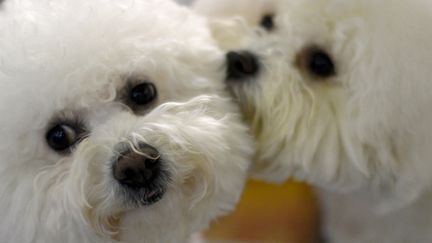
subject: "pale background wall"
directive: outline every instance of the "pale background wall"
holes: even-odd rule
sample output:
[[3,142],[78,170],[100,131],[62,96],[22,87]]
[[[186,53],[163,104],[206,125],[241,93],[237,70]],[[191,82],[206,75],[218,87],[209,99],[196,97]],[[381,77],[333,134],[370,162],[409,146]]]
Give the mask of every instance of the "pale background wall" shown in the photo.
[[188,5],[194,1],[192,0],[174,0],[182,4],[187,5]]

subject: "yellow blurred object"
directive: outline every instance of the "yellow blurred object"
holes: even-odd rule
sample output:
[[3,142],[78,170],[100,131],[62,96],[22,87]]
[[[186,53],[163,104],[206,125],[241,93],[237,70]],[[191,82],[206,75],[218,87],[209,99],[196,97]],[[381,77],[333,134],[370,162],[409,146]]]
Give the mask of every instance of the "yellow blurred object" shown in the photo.
[[315,199],[311,189],[307,185],[290,182],[280,186],[251,181],[248,184],[240,202],[235,212],[226,218],[220,219],[213,224],[210,230],[206,233],[206,237],[212,242],[252,242],[275,243],[309,243],[316,242],[318,227],[318,213]]

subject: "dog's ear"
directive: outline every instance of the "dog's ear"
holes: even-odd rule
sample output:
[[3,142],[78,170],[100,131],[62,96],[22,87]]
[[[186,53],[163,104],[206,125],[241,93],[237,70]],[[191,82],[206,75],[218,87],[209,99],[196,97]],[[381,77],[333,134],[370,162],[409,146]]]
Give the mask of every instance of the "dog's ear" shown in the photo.
[[235,17],[233,18],[222,19],[210,18],[208,20],[208,25],[211,32],[212,36],[219,46],[223,49],[229,50],[230,49],[236,49],[240,46],[243,46],[242,42],[243,43],[250,37],[252,33],[250,29],[242,18]]
[[239,12],[243,7],[245,1],[239,1],[234,10],[240,10],[238,11],[231,11],[231,3],[237,1],[225,0],[194,0],[191,6],[194,12],[202,16],[207,19],[208,26],[214,39],[222,49],[237,49],[247,36],[250,36],[250,28],[246,22],[246,20],[239,15],[234,13]]

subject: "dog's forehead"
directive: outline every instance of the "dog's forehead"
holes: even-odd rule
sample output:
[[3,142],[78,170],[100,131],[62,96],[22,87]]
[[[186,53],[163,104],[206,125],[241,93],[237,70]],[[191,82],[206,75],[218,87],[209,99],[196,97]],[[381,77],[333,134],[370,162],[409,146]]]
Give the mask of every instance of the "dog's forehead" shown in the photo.
[[[109,1],[105,0],[87,1],[72,1],[59,0],[54,2],[43,0],[36,4],[31,1],[16,1],[15,8],[10,7],[6,21],[0,26],[3,34],[0,34],[5,43],[0,42],[5,47],[20,49],[27,49],[27,55],[32,54],[44,57],[59,52],[66,57],[73,52],[82,53],[84,61],[91,58],[109,54],[111,52],[117,53],[121,51],[128,56],[135,53],[126,48],[134,48],[138,50],[148,51],[156,49],[161,50],[169,44],[182,43],[188,43],[192,45],[196,42],[209,37],[206,33],[204,20],[193,15],[186,9],[175,6],[167,1]],[[6,45],[14,40],[14,45]],[[120,53],[116,58],[121,58]]]
[[[306,31],[324,29],[332,34],[339,34],[341,37],[346,34],[354,27],[358,31],[363,28],[369,31],[378,29],[385,33],[397,33],[397,30],[406,28],[406,26],[391,25],[391,23],[415,23],[415,19],[428,18],[428,13],[431,6],[430,1],[420,0],[410,1],[406,1],[396,4],[390,0],[377,1],[373,0],[368,0],[360,1],[350,0],[346,1],[342,0],[313,0],[291,1],[278,0],[274,6],[275,14],[279,21],[278,23],[282,30],[289,28],[298,31],[303,29]],[[412,12],[420,13],[420,16],[417,15],[412,18],[408,18]]]
[[[94,106],[114,97],[109,96],[125,87],[130,79],[148,79],[157,85],[160,101],[189,98],[202,93],[203,88],[209,90],[211,85],[208,79],[223,61],[223,54],[212,43],[204,19],[194,16],[186,9],[181,8],[168,1],[151,0],[143,1],[130,0],[120,1],[99,0],[89,1],[79,0],[75,1],[63,0],[54,1],[42,0],[37,2],[24,0],[9,2],[7,15],[0,23],[0,86],[0,99],[3,104],[0,108],[3,113],[8,113],[12,110],[28,110],[32,107],[38,107],[38,116],[42,116],[43,123],[61,109],[73,109],[85,106]],[[24,120],[34,113],[30,112],[17,115]]]
[[[318,0],[287,1],[279,0],[275,8],[276,25],[275,30],[258,37],[254,37],[248,47],[254,50],[269,49],[276,49],[295,57],[296,52],[308,46],[321,46],[332,54],[339,65],[357,67],[354,58],[360,55],[372,55],[376,61],[374,65],[384,65],[389,62],[394,63],[401,61],[398,65],[403,66],[402,62],[418,50],[424,50],[426,54],[430,49],[425,41],[432,33],[428,28],[420,28],[426,23],[431,21],[431,2],[423,0],[407,1],[396,4],[389,0],[381,1],[368,0],[362,1]],[[416,50],[408,51],[413,42],[424,46],[417,46]],[[394,55],[403,55],[397,59]],[[416,54],[412,58],[420,57]]]
[[119,64],[128,64],[142,58],[152,58],[154,62],[164,58],[168,63],[170,59],[185,55],[191,55],[192,50],[209,48],[211,42],[204,19],[192,15],[188,9],[179,7],[168,1],[135,1],[131,0],[119,1],[98,0],[94,1],[68,1],[64,0],[52,1],[44,0],[37,2],[23,0],[25,1],[12,1],[9,7],[7,17],[0,25],[0,48],[8,52],[1,54],[0,59],[9,59],[7,63],[12,63],[16,60],[16,66],[23,66],[25,61],[29,61],[29,65],[41,65],[62,66],[83,65],[100,62],[101,65]]
[[260,21],[264,15],[270,15],[274,14],[277,9],[279,2],[278,0],[238,0],[234,1],[228,0],[220,0],[216,1],[212,0],[198,0],[194,5],[195,11],[210,17],[221,18],[237,16],[240,16],[246,20],[249,24],[253,25],[257,25]]
[[[0,55],[2,62],[0,70],[4,75],[5,82],[14,82],[25,90],[26,85],[29,90],[68,95],[72,89],[78,93],[92,93],[110,85],[121,86],[120,80],[126,80],[131,76],[148,77],[159,83],[168,77],[157,77],[181,67],[190,76],[199,69],[204,73],[207,60],[213,65],[219,57],[222,65],[222,55],[212,43],[204,19],[192,15],[188,9],[178,7],[169,1],[136,1],[132,0],[118,1],[99,0],[91,1],[42,0],[38,1],[11,1],[6,20],[0,24],[0,49],[4,50]],[[182,88],[188,85],[180,83],[181,77],[173,83]]]

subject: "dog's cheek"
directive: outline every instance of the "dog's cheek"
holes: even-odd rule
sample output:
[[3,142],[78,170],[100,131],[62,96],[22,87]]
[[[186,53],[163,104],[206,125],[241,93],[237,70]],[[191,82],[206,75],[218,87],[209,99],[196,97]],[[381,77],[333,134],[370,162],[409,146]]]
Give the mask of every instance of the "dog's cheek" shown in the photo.
[[[189,199],[191,206],[197,205],[205,199],[213,198],[217,201],[223,201],[227,205],[232,205],[237,199],[237,195],[233,195],[229,192],[233,186],[240,189],[243,185],[252,152],[252,143],[245,126],[241,122],[238,114],[220,112],[223,110],[234,110],[235,106],[226,100],[212,102],[202,110],[193,109],[188,112],[180,111],[173,111],[168,118],[167,113],[159,122],[160,118],[147,125],[142,135],[149,141],[157,141],[155,145],[167,158],[168,166],[172,173],[172,179],[174,186],[183,188],[183,195]],[[224,175],[228,178],[232,178],[230,182],[217,179],[220,175]],[[215,193],[220,192],[220,198]],[[166,125],[166,121],[171,122]]]
[[107,143],[99,143],[94,139],[87,139],[81,143],[74,152],[69,173],[65,181],[66,194],[68,199],[68,203],[78,215],[79,220],[84,221],[83,223],[89,225],[97,234],[105,236],[115,236],[118,231],[118,223],[122,208],[121,199],[116,192],[116,185],[111,177],[111,153],[107,152],[107,147],[111,146]]

